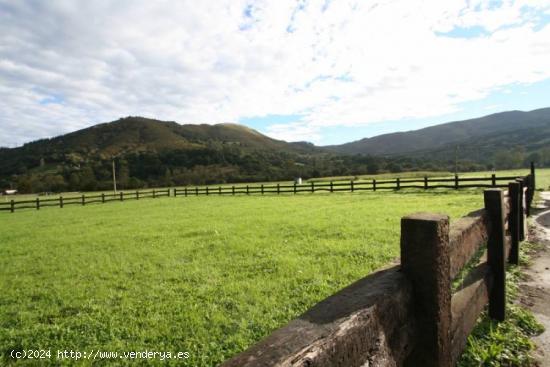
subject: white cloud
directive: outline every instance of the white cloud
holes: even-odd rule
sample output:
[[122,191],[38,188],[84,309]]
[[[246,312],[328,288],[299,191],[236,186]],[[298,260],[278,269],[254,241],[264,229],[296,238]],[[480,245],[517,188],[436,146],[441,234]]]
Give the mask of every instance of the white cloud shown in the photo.
[[266,132],[268,135],[276,139],[290,141],[305,141],[314,143],[318,143],[321,139],[320,128],[316,126],[314,126],[301,122],[290,122],[292,123],[280,124],[274,124],[269,126]]
[[[238,120],[243,117],[292,114],[304,115],[302,120],[289,125],[276,124],[266,129],[272,136],[292,140],[319,140],[324,126],[352,126],[407,117],[417,118],[441,115],[456,111],[461,103],[483,98],[495,90],[514,83],[531,83],[550,78],[550,26],[539,25],[539,17],[550,10],[550,1],[539,0],[503,1],[502,6],[493,6],[493,1],[459,0],[418,2],[383,0],[373,3],[361,1],[234,1],[55,1],[41,2],[0,0],[0,145],[20,144],[31,139],[59,134],[126,115],[139,115],[187,123],[212,123]],[[451,38],[440,35],[456,28],[481,27],[489,34],[474,38]]]

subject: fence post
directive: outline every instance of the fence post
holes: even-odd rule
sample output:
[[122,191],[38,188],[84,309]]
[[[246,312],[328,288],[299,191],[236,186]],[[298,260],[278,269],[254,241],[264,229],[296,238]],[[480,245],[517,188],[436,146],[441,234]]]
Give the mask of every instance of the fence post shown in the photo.
[[330,192],[333,193],[333,182],[331,179],[330,184]]
[[186,198],[188,194],[187,191],[187,187],[185,187],[184,190],[184,195]]
[[261,184],[261,194],[264,195],[264,184]]
[[296,185],[297,185],[295,181],[294,183],[294,187],[293,191],[294,189],[294,194],[296,194],[297,190]]
[[59,198],[59,204],[60,208],[63,208],[63,198],[61,195]]
[[209,193],[209,188],[210,187],[206,186],[206,194],[208,197]]
[[156,191],[154,188],[152,192],[153,194],[153,198],[156,198]]
[[531,177],[531,181],[533,192],[533,196],[536,189],[535,172],[535,163],[532,161],[530,164]]
[[492,185],[494,187],[496,187],[496,174],[493,173],[491,177]]
[[195,191],[197,197],[199,195],[198,191],[198,187],[197,188],[196,186]]
[[221,186],[219,186],[218,189],[218,193],[221,197],[222,192],[221,191]]
[[105,195],[103,192],[101,195],[102,199],[102,203],[105,203]]
[[376,179],[373,179],[373,191],[376,191]]
[[174,188],[174,195],[172,196],[177,197],[177,188]]
[[450,263],[449,226],[449,217],[445,215],[426,213],[417,213],[401,218],[401,270],[412,283],[418,339],[406,363],[411,366],[451,367],[451,286]]
[[520,178],[516,180],[519,184],[519,237],[519,241],[524,241],[525,239],[525,217],[524,212],[525,214],[524,202],[525,204],[524,197],[524,179]]
[[519,218],[520,214],[519,209],[520,205],[519,204],[520,197],[519,194],[520,184],[517,182],[510,182],[508,189],[509,193],[510,209],[509,224],[511,240],[511,248],[509,256],[509,262],[518,266],[519,262]]
[[135,193],[136,200],[139,200],[139,192],[137,189]]
[[458,189],[459,187],[459,178],[457,174],[456,173],[454,178],[455,180],[455,189]]
[[397,178],[396,181],[396,190],[400,190],[400,178]]
[[37,197],[36,200],[36,209],[39,210],[40,208],[40,204],[39,197]]
[[10,204],[10,209],[11,213],[13,213],[15,209],[14,201],[15,200],[11,199]]
[[532,183],[531,181],[532,179],[530,175],[527,175],[524,180],[524,186],[528,188],[527,189],[525,195],[526,196],[525,201],[525,208],[526,216],[530,216],[530,211],[531,199],[533,194],[532,187]]
[[232,195],[235,195],[235,187],[233,184],[232,189]]
[[84,207],[85,203],[85,194],[82,194],[81,199],[81,203]]
[[487,243],[488,250],[487,261],[493,274],[493,285],[489,295],[489,317],[502,322],[505,318],[505,311],[506,299],[505,284],[506,272],[505,263],[506,259],[505,250],[505,238],[503,200],[503,192],[499,189],[490,189],[484,191],[484,196],[485,210],[487,211],[491,225]]
[[123,201],[124,195],[122,194],[125,194],[121,191],[119,195],[120,197],[120,201]]
[[249,185],[246,185],[246,194],[249,195]]
[[314,183],[312,180],[311,185],[311,192],[314,193],[315,192]]
[[277,193],[279,196],[280,192],[280,185],[281,184],[277,183]]
[[426,175],[424,178],[424,189],[427,190],[428,188],[428,178]]

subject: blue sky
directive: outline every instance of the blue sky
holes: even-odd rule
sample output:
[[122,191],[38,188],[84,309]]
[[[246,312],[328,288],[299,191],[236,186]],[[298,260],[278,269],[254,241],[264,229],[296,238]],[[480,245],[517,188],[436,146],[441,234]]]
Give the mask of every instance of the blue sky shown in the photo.
[[275,138],[291,141],[310,141],[321,145],[342,143],[383,133],[415,129],[439,123],[476,117],[507,110],[530,110],[550,105],[550,0],[427,0],[420,2],[401,0],[362,1],[358,0],[207,0],[199,2],[187,0],[170,0],[160,3],[143,0],[129,0],[94,2],[79,0],[54,0],[45,2],[0,0],[0,146],[17,146],[36,139],[50,137],[131,115],[188,123],[240,122]]

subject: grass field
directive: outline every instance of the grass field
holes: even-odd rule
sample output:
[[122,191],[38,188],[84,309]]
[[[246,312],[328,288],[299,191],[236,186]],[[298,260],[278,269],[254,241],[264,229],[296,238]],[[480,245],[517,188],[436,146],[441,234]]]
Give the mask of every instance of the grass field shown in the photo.
[[[307,194],[277,197],[209,197],[169,198],[35,211],[24,211],[2,215],[0,222],[0,350],[4,364],[10,360],[6,353],[13,349],[48,348],[54,352],[59,349],[121,351],[186,351],[190,353],[186,366],[212,366],[241,351],[329,295],[396,258],[399,253],[399,217],[415,211],[433,211],[447,213],[454,219],[482,206],[481,191],[448,190],[417,193]],[[62,363],[52,357],[51,364]]]

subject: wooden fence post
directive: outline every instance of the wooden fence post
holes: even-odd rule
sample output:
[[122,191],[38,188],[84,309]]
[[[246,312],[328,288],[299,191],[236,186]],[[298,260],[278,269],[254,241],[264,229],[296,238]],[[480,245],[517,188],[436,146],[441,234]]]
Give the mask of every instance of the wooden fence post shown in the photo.
[[120,201],[123,201],[124,195],[122,194],[125,194],[121,191],[119,195],[120,197]]
[[351,190],[351,192],[354,192],[354,182],[352,179],[350,182]]
[[187,187],[185,187],[184,190],[184,196],[187,197],[188,196]]
[[199,187],[195,187],[195,192],[197,197],[199,195],[198,188]]
[[219,186],[218,189],[218,193],[221,197],[222,192],[221,191],[221,186]]
[[509,256],[509,262],[518,266],[519,262],[519,218],[520,214],[519,210],[520,206],[519,204],[520,196],[519,197],[520,184],[517,182],[510,182],[508,187],[509,195],[510,207],[509,226],[511,238],[511,248]]
[[489,317],[502,322],[505,318],[505,313],[506,299],[505,284],[506,272],[505,263],[506,259],[505,248],[504,209],[503,194],[502,190],[496,189],[484,190],[484,196],[485,210],[487,211],[491,225],[487,243],[488,249],[487,261],[493,275],[493,284],[489,296]]
[[175,186],[173,190],[174,194],[174,195],[172,196],[177,197],[177,189]]
[[531,182],[533,190],[533,195],[536,190],[535,170],[535,163],[532,161],[530,164],[531,178]]
[[417,213],[401,218],[401,265],[402,271],[412,283],[417,332],[418,337],[411,353],[406,362],[408,366],[445,367],[451,367],[451,287],[449,229],[449,217],[445,215],[425,213]]
[[246,185],[246,194],[249,195],[249,185]]
[[373,191],[376,191],[376,179],[373,179]]
[[494,187],[496,187],[496,174],[493,173],[491,177],[492,185]]
[[84,207],[85,203],[85,194],[82,194],[81,199],[81,203]]
[[520,178],[516,180],[519,184],[519,241],[524,241],[525,239],[525,225],[524,194],[524,183],[523,179]]
[[152,192],[153,194],[153,198],[156,198],[156,191],[154,188]]
[[39,197],[37,197],[36,200],[36,209],[39,210],[40,208],[40,204]]
[[425,190],[428,189],[428,178],[426,175],[424,178],[424,188]]
[[13,213],[15,209],[15,204],[13,199],[11,199],[10,204],[10,209],[11,213]]
[[136,200],[139,200],[139,192],[137,189],[135,193]]
[[456,189],[460,188],[459,187],[459,178],[457,174],[455,174],[454,181],[455,190]]
[[264,195],[264,184],[261,184],[261,194]]
[[279,196],[280,192],[280,185],[281,184],[277,183],[277,193]]
[[103,192],[101,195],[102,199],[102,203],[105,203],[105,195]]
[[400,178],[397,178],[396,181],[396,190],[400,190]]
[[314,193],[315,192],[314,183],[312,180],[311,185],[311,192]]
[[330,184],[330,191],[332,194],[334,190],[333,187],[333,182],[331,179]]
[[531,200],[533,195],[532,184],[532,179],[531,175],[527,175],[524,182],[524,186],[527,187],[525,202],[525,208],[526,216],[530,216],[530,212]]
[[208,197],[209,193],[209,188],[210,187],[206,186],[206,194]]
[[63,208],[63,198],[61,195],[59,198],[59,204],[60,208]]
[[297,190],[296,185],[297,185],[295,181],[294,183],[294,194],[298,193],[297,192]]
[[232,189],[232,195],[235,195],[235,187],[233,184]]

